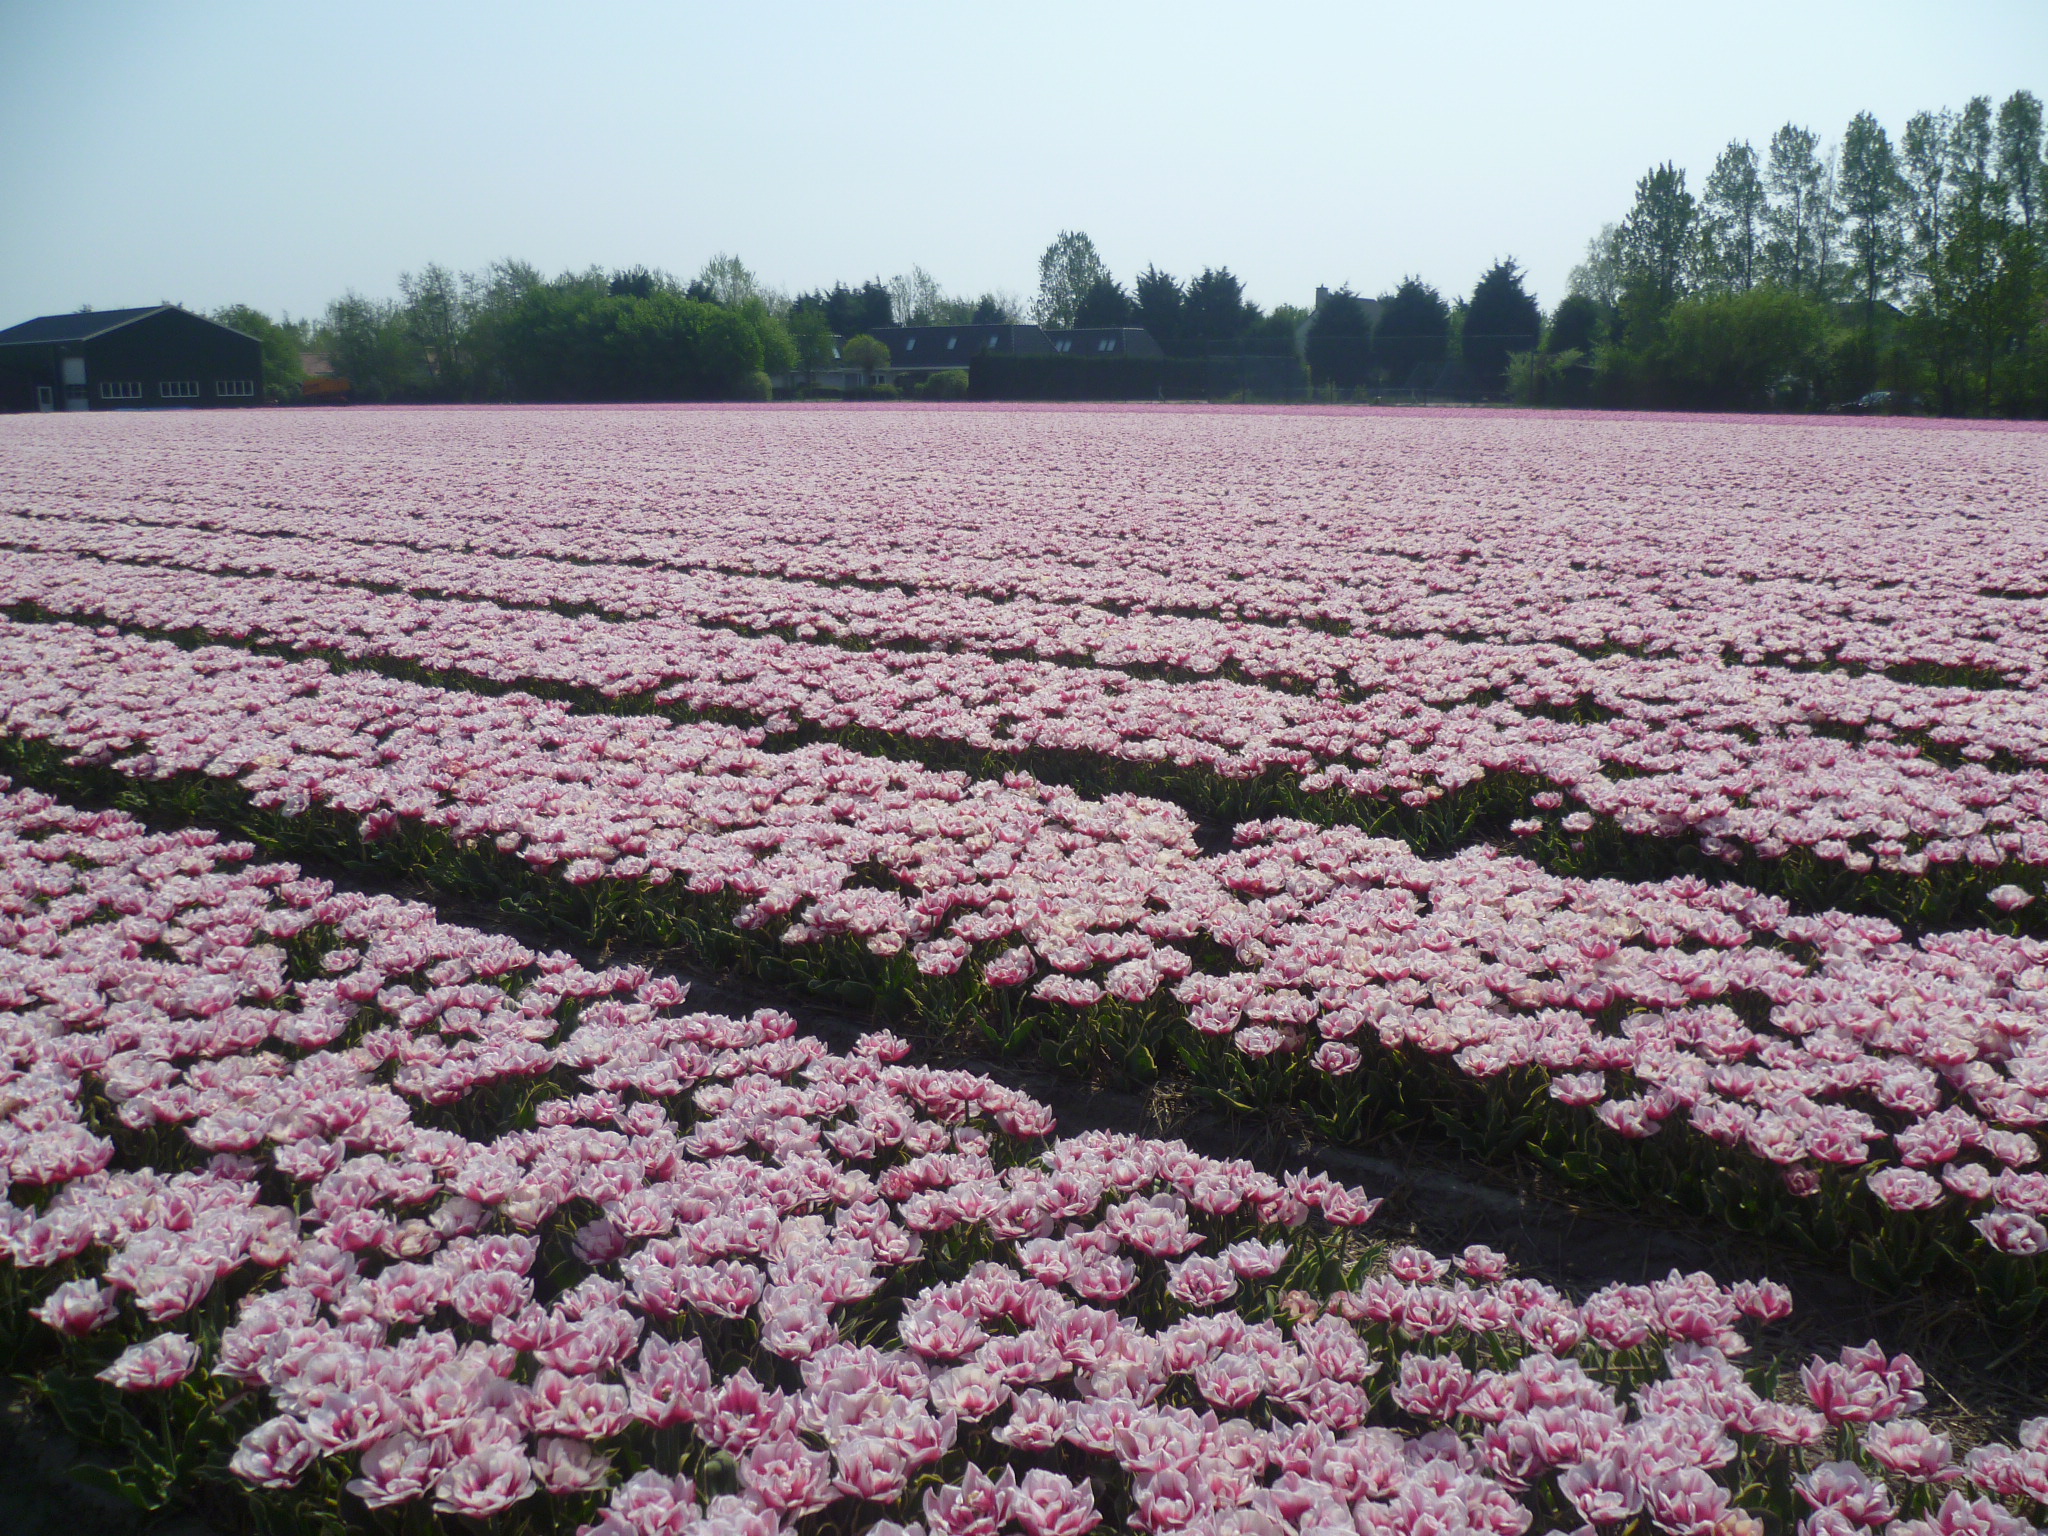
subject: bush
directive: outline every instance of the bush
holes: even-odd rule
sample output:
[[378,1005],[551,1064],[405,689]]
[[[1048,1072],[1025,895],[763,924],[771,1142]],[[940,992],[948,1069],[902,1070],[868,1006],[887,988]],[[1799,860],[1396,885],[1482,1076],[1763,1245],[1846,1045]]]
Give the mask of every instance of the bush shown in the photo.
[[889,350],[886,345],[871,335],[863,333],[847,340],[841,347],[841,357],[847,365],[867,371],[888,368],[891,360]]
[[508,317],[505,340],[506,367],[517,399],[606,401],[753,398],[753,380],[763,369],[761,337],[745,318],[730,311],[661,291],[646,297],[611,295],[589,285],[566,287],[550,285],[529,292]]
[[1505,375],[1508,394],[1517,404],[1555,406],[1577,403],[1585,393],[1578,370],[1584,355],[1574,348],[1559,352],[1515,352],[1508,356]]
[[1668,314],[1650,366],[1673,404],[1709,408],[1757,408],[1779,402],[1787,393],[1802,394],[1829,371],[1829,317],[1823,306],[1805,296],[1767,285],[1747,292],[1705,296],[1680,301]]
[[965,369],[946,369],[933,374],[918,389],[918,394],[923,398],[933,400],[964,400],[968,393],[969,375]]

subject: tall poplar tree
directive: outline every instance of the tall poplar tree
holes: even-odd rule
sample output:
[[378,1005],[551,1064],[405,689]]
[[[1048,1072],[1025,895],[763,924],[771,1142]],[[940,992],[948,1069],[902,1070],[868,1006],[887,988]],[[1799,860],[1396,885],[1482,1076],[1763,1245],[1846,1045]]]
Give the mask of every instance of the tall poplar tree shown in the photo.
[[1824,206],[1828,173],[1818,153],[1819,140],[1814,131],[1787,123],[1772,136],[1764,178],[1770,197],[1766,220],[1769,236],[1765,251],[1768,275],[1781,285],[1795,291],[1818,294],[1822,282],[1819,264],[1820,224],[1832,211]]
[[1999,109],[1996,128],[1997,175],[2006,188],[2023,227],[2032,235],[2043,214],[2043,181],[2048,169],[2043,163],[2043,109],[2041,101],[2030,92],[2023,90],[2014,93]]
[[1739,292],[1749,290],[1758,278],[1767,197],[1755,149],[1746,141],[1732,141],[1721,153],[1702,190],[1701,205],[1708,238],[1708,262],[1713,280]]
[[1847,226],[1847,241],[1865,314],[1866,334],[1874,327],[1876,304],[1892,292],[1897,282],[1902,245],[1899,215],[1902,185],[1898,163],[1885,130],[1869,112],[1860,112],[1852,119],[1843,137],[1840,156],[1840,203]]
[[1647,304],[1654,316],[1661,316],[1685,290],[1694,249],[1698,208],[1694,197],[1686,188],[1684,171],[1667,162],[1646,173],[1637,183],[1635,204],[1621,226],[1620,242],[1624,269],[1624,294],[1632,293],[1638,304]]

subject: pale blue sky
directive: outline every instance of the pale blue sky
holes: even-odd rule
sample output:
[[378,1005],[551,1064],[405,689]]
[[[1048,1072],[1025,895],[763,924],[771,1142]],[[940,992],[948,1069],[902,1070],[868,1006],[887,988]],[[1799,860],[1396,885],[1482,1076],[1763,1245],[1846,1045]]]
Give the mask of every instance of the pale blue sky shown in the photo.
[[172,301],[310,312],[346,288],[391,295],[399,271],[434,259],[461,269],[518,254],[548,269],[643,262],[688,276],[714,251],[736,251],[770,283],[792,290],[923,265],[951,292],[1033,288],[1037,253],[1060,228],[1086,229],[1118,275],[1229,264],[1260,303],[1307,302],[1319,282],[1377,293],[1412,271],[1455,294],[1499,254],[1520,258],[1547,307],[1600,222],[1620,216],[1647,165],[1675,158],[1698,185],[1722,144],[1798,120],[1835,139],[1854,110],[1872,109],[1895,135],[1911,111],[2026,88],[2048,96],[2048,4],[2041,0],[1764,0],[1362,4],[751,4],[209,3],[0,2],[0,325],[48,311]]

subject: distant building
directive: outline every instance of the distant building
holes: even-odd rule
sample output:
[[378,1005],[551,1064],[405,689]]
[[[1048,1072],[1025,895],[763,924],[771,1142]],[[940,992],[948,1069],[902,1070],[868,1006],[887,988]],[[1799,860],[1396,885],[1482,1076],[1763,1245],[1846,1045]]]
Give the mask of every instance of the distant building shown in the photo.
[[1105,358],[1109,357],[1162,358],[1165,354],[1160,345],[1146,330],[1136,327],[1100,327],[1050,330],[1044,333],[1052,343],[1052,349],[1056,354]]
[[1159,358],[1164,355],[1157,342],[1142,328],[1046,329],[1034,324],[971,324],[881,327],[870,333],[890,349],[890,379],[912,382],[944,369],[965,369],[976,355],[999,357],[1046,355]]
[[263,399],[262,349],[258,339],[170,304],[151,307],[44,316],[0,331],[0,410],[31,411],[181,408],[258,405]]
[[339,373],[328,355],[320,352],[304,351],[299,354],[301,373],[300,399],[311,402],[346,403],[350,398],[352,385],[348,377]]
[[966,369],[971,358],[984,352],[996,355],[1026,355],[1052,351],[1044,332],[1037,325],[984,323],[978,324],[877,327],[870,333],[890,350],[888,374],[892,380],[913,382],[945,369]]

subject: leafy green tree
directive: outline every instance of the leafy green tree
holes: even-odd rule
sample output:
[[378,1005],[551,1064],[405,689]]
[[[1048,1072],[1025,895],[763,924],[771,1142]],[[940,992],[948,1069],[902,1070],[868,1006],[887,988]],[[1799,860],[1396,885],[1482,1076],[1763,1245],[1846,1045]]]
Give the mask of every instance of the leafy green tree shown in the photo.
[[256,338],[262,345],[263,386],[266,397],[273,400],[295,398],[303,379],[301,356],[304,338],[290,324],[282,324],[261,311],[246,305],[229,305],[212,313],[213,320]]
[[888,368],[890,364],[889,348],[877,338],[866,333],[850,337],[840,348],[842,359],[861,371],[876,371]]
[[772,308],[775,303],[774,297],[760,282],[757,276],[737,255],[719,252],[707,260],[691,287],[711,302],[727,309],[739,310],[752,301],[760,301]]
[[1262,315],[1257,305],[1246,305],[1250,323],[1242,336],[1241,345],[1248,354],[1270,356],[1303,356],[1306,336],[1312,317],[1311,311],[1301,306],[1283,303]]
[[1801,401],[1824,370],[1829,323],[1826,308],[1810,297],[1767,284],[1747,292],[1699,295],[1678,302],[1665,318],[1653,365],[1669,392],[1664,403],[1705,408],[1756,408],[1794,397]]
[[849,336],[894,324],[893,302],[888,288],[877,279],[871,279],[857,290],[840,281],[829,292],[816,292],[800,296],[792,307],[799,310],[815,307],[826,316],[828,328],[834,335]]
[[1943,334],[1939,352],[1944,368],[1941,386],[1945,405],[1988,412],[1998,389],[2002,360],[2023,347],[2026,334],[2037,323],[2035,297],[2041,253],[2031,233],[2014,214],[2011,190],[1998,178],[1995,133],[1989,98],[1974,97],[1954,119],[1950,137],[1948,176],[1953,192],[1936,305],[1929,305],[1929,317]]
[[1007,294],[986,291],[975,302],[969,323],[978,324],[1017,324],[1022,307]]
[[1306,341],[1306,359],[1313,383],[1353,390],[1368,380],[1371,367],[1371,320],[1359,296],[1347,285],[1323,295],[1311,318]]
[[529,263],[506,258],[462,277],[464,306],[468,321],[465,343],[470,362],[467,394],[474,399],[505,399],[511,391],[504,360],[504,324],[523,297],[545,283],[541,273]]
[[1496,394],[1505,391],[1508,357],[1512,352],[1536,350],[1542,334],[1542,312],[1535,298],[1526,291],[1520,269],[1512,258],[1496,261],[1480,279],[1466,308],[1461,337],[1463,359],[1473,386],[1483,393]]
[[1655,317],[1659,317],[1686,291],[1696,231],[1697,203],[1685,185],[1685,172],[1668,161],[1646,173],[1637,183],[1634,205],[1621,227],[1619,240],[1624,293],[1633,291],[1638,301]]
[[1098,277],[1082,297],[1076,311],[1075,325],[1083,327],[1120,327],[1128,323],[1132,303],[1119,284],[1105,274]]
[[1858,113],[1851,121],[1841,143],[1841,204],[1858,292],[1863,302],[1866,333],[1874,328],[1877,303],[1891,294],[1896,284],[1903,247],[1899,216],[1901,181],[1897,160],[1885,130],[1869,112]]
[[[615,297],[649,298],[669,285],[663,281],[662,275],[642,264],[631,268],[618,270],[611,274],[606,285],[608,295]],[[706,283],[699,290],[707,295],[711,291]]]
[[1435,289],[1413,276],[1405,278],[1393,294],[1383,299],[1371,345],[1374,368],[1386,375],[1389,383],[1398,388],[1426,387],[1426,374],[1442,365],[1447,355],[1450,321],[1450,308]]
[[1948,179],[1952,114],[1921,112],[1909,119],[1902,140],[1900,158],[1903,203],[1907,222],[1908,252],[1917,278],[1923,285],[1932,283],[1941,262],[1946,236],[1951,190]]
[[1182,302],[1182,335],[1190,339],[1211,344],[1235,341],[1256,318],[1257,310],[1244,300],[1242,282],[1226,267],[1205,269],[1189,281]]
[[1047,247],[1039,259],[1039,293],[1034,307],[1037,323],[1050,328],[1071,328],[1076,322],[1083,299],[1098,280],[1111,277],[1089,236],[1079,231],[1062,231]]
[[796,355],[797,365],[805,374],[808,382],[815,372],[833,360],[834,350],[833,336],[823,308],[794,308],[785,325]]
[[2033,234],[2043,213],[2044,164],[2043,159],[2043,109],[2041,101],[2027,90],[2017,91],[2000,106],[1996,127],[1997,176],[2008,192],[2023,229]]
[[528,291],[508,316],[504,346],[512,393],[521,399],[606,401],[758,398],[763,361],[761,336],[742,314],[664,290],[645,297],[610,294],[599,275],[571,275]]
[[1181,336],[1184,297],[1180,285],[1170,274],[1149,265],[1135,281],[1134,307],[1136,320],[1165,350],[1172,351]]
[[792,335],[782,317],[774,313],[764,298],[755,295],[738,306],[735,311],[753,330],[760,343],[761,357],[760,369],[771,376],[793,373],[799,365],[799,353]]
[[878,278],[871,278],[856,292],[853,312],[849,317],[850,329],[840,334],[851,334],[897,323],[889,290]]
[[1624,283],[1626,269],[1620,224],[1609,223],[1589,242],[1584,259],[1572,268],[1568,276],[1568,291],[1589,298],[1611,310],[1619,301]]
[[403,310],[393,302],[368,299],[351,290],[330,304],[318,336],[338,373],[349,379],[351,391],[358,397],[381,401],[404,396],[420,385],[424,372],[419,346],[412,335]]
[[1572,293],[1565,297],[1554,312],[1543,342],[1543,350],[1547,353],[1577,352],[1583,356],[1590,355],[1601,338],[1604,322],[1603,309],[1597,300],[1583,293]]
[[898,323],[905,325],[924,325],[943,324],[958,318],[947,313],[948,300],[940,286],[930,273],[920,265],[913,265],[909,272],[897,275],[889,284],[891,306]]
[[1701,211],[1704,242],[1703,262],[1711,282],[1740,291],[1749,289],[1757,281],[1767,199],[1756,153],[1748,141],[1731,141],[1718,158],[1702,190]]
[[1506,377],[1507,394],[1518,404],[1535,406],[1575,404],[1580,392],[1575,386],[1575,372],[1585,355],[1576,348],[1535,352],[1523,351],[1510,353]]
[[1765,221],[1770,234],[1766,246],[1766,273],[1783,287],[1820,296],[1823,292],[1825,275],[1821,252],[1828,239],[1823,229],[1832,219],[1828,171],[1818,152],[1819,138],[1813,131],[1787,123],[1773,135],[1764,179],[1771,197]]
[[426,377],[426,391],[437,398],[454,399],[466,388],[469,366],[466,345],[470,322],[461,281],[453,271],[431,262],[417,273],[401,273],[399,283],[406,328],[417,347]]

